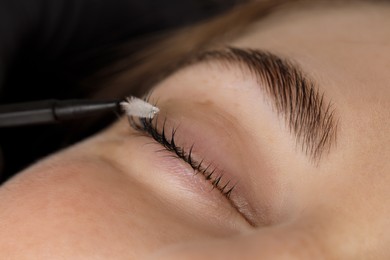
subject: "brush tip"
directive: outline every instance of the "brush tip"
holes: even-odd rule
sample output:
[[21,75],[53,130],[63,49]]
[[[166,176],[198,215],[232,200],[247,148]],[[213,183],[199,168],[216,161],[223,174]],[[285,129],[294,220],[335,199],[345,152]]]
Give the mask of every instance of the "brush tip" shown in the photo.
[[152,105],[141,99],[134,97],[129,97],[125,99],[127,100],[121,102],[120,105],[122,109],[126,114],[128,116],[133,116],[143,118],[148,118],[152,119],[155,115],[159,113],[160,109],[157,107]]

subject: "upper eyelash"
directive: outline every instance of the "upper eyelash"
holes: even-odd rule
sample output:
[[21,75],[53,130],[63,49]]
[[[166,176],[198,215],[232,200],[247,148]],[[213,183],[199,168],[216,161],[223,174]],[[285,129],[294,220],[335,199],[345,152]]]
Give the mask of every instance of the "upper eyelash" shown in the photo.
[[204,176],[206,180],[211,182],[212,186],[217,189],[226,197],[230,199],[231,194],[234,189],[236,184],[229,186],[230,180],[224,183],[222,181],[223,174],[216,176],[215,173],[217,169],[213,167],[209,163],[205,168],[203,159],[199,162],[193,159],[192,153],[194,145],[193,145],[186,151],[181,147],[176,144],[175,139],[177,128],[173,127],[170,133],[170,139],[167,138],[166,125],[166,117],[162,126],[161,133],[157,128],[157,117],[155,125],[152,118],[139,118],[140,126],[136,123],[133,117],[130,117],[129,120],[130,124],[134,129],[147,134],[169,151],[174,153],[177,157],[181,159],[187,163],[192,167],[195,172],[195,174],[200,173]]

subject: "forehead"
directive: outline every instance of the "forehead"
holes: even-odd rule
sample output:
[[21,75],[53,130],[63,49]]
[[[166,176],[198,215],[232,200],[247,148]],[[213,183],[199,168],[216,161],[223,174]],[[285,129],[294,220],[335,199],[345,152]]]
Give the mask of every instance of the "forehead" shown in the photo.
[[385,28],[390,28],[390,4],[371,4],[365,3],[355,4],[338,5],[334,4],[296,7],[292,9],[278,12],[266,19],[256,23],[242,36],[233,42],[234,46],[266,49],[294,60],[310,74],[319,81],[321,85],[343,87],[353,86],[363,91],[367,85],[377,85],[376,87],[388,92],[387,87],[390,82],[390,74],[386,72],[390,69],[390,32]]
[[[364,3],[356,4],[335,5],[334,4],[320,5],[303,5],[295,6],[277,11],[269,17],[261,20],[253,24],[236,42],[241,43],[256,40],[260,40],[266,44],[272,43],[278,46],[286,47],[287,44],[298,44],[302,47],[313,49],[313,44],[322,46],[330,44],[339,46],[355,44],[374,45],[390,45],[390,35],[386,29],[390,24],[390,4]],[[283,43],[279,41],[281,39],[288,39],[288,41]]]

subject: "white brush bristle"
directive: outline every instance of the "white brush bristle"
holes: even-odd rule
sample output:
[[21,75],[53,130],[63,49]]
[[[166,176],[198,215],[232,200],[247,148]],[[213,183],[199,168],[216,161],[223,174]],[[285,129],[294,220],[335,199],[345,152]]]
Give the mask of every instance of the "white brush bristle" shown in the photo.
[[135,97],[129,97],[125,99],[127,100],[120,103],[120,104],[125,113],[129,116],[133,116],[143,118],[152,118],[159,112],[159,108],[156,107],[146,102],[145,101]]

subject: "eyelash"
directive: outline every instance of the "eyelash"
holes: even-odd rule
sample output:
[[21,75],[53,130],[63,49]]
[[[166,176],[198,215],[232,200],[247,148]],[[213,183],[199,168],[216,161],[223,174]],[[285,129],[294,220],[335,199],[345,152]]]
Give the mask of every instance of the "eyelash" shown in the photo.
[[212,168],[212,164],[208,164],[205,168],[203,159],[199,162],[193,159],[192,152],[194,145],[187,151],[182,147],[178,146],[175,141],[175,135],[178,128],[173,128],[170,132],[170,138],[167,137],[166,126],[166,117],[162,126],[161,133],[157,128],[157,118],[155,123],[153,123],[153,119],[149,118],[148,119],[144,118],[139,118],[140,126],[136,123],[133,117],[130,117],[129,120],[131,126],[136,130],[144,134],[146,134],[164,147],[167,151],[171,152],[178,158],[189,164],[194,171],[194,175],[200,173],[204,176],[206,180],[210,182],[212,186],[220,191],[226,198],[230,200],[230,196],[236,185],[229,186],[230,180],[223,184],[222,180],[223,174],[216,176],[216,168]]

